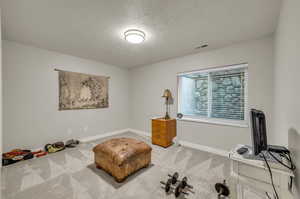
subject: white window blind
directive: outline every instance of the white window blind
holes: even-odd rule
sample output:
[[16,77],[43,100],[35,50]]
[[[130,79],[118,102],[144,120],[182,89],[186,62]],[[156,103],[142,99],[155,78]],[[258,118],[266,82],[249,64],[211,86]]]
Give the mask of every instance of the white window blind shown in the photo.
[[179,80],[178,97],[178,110],[186,117],[210,119],[219,119],[227,121],[236,121],[240,122],[246,120],[245,110],[247,105],[247,82],[248,78],[247,69],[247,64],[237,65],[219,68],[215,68],[179,74],[178,76]]

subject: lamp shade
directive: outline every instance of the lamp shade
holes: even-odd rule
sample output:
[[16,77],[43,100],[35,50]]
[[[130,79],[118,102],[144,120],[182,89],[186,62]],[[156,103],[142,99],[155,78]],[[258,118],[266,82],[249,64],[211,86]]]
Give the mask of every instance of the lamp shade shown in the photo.
[[169,89],[165,89],[162,97],[167,98],[171,98],[172,96],[172,95]]

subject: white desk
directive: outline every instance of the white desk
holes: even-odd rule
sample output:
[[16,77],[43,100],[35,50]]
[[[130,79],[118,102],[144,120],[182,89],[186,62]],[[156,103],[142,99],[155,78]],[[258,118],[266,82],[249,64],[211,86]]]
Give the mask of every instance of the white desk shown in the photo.
[[[231,161],[231,167],[232,176],[234,177],[236,186],[237,199],[267,199],[266,193],[267,191],[272,198],[273,196],[273,189],[271,183],[269,172],[266,165],[264,161],[250,159],[246,159],[235,151],[243,145],[239,145],[229,153],[229,157]],[[290,177],[294,177],[294,173],[277,163],[271,163],[270,165],[273,175],[274,183],[280,199],[294,199],[289,189]]]

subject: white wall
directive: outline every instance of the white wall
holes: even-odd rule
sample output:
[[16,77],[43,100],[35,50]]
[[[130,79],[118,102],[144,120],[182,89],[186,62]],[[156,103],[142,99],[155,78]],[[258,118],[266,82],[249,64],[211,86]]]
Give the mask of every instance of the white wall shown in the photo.
[[299,21],[300,17],[300,11],[299,13],[300,4],[300,0],[284,0],[278,27],[276,34],[275,47],[275,67],[274,72],[275,78],[274,91],[274,126],[275,140],[277,144],[289,146],[293,153],[296,159],[297,172],[296,185],[298,187],[298,191],[295,195],[300,195],[300,127],[300,93],[299,89],[300,63],[300,25]]
[[[27,46],[12,42],[7,41],[3,41],[3,88],[4,94],[3,103],[4,119],[3,123],[4,127],[4,151],[10,150],[16,147],[21,148],[36,148],[57,141],[72,138],[76,138],[96,135],[121,129],[128,128],[129,124],[128,120],[129,76],[128,70],[92,61],[45,50]],[[58,74],[54,68],[97,75],[103,75],[110,76],[109,87],[109,92],[110,104],[109,108],[101,109],[58,111]]]
[[[161,97],[164,89],[168,87],[176,98],[177,92],[177,83],[176,74],[180,72],[189,71],[209,67],[220,66],[248,62],[249,64],[249,103],[250,107],[254,107],[266,111],[269,134],[271,123],[272,107],[273,97],[273,37],[266,37],[261,39],[253,41],[236,44],[225,48],[169,60],[167,61],[132,69],[130,74],[131,104],[131,128],[149,132],[151,131],[151,126],[150,118],[154,116],[162,116],[164,113],[164,99]],[[250,132],[249,128],[244,128],[198,123],[180,121],[178,124],[178,132],[180,139],[208,146],[229,150],[238,143],[250,143]],[[175,117],[177,106],[173,105],[171,109],[172,116]]]

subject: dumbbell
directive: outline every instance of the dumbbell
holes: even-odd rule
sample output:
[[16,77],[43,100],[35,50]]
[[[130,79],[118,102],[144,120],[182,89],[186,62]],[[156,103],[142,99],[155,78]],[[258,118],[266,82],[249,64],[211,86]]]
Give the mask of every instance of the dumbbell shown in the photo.
[[182,194],[188,195],[188,193],[184,192],[182,187],[179,185],[175,188],[175,190],[174,194],[176,198],[180,196]]
[[164,185],[165,185],[165,192],[168,193],[170,191],[172,182],[172,179],[168,179],[167,182],[168,183],[166,183],[162,181],[160,183]]
[[187,177],[184,177],[181,182],[181,185],[183,189],[186,187],[190,188],[188,189],[193,189],[193,186],[188,184],[187,182],[187,180],[188,182]]
[[171,185],[173,185],[177,183],[179,175],[176,171],[173,175],[168,174],[169,178],[170,177],[167,181],[166,183],[162,181],[160,183],[164,185],[165,187],[165,192],[168,193],[170,191],[171,187]]
[[176,198],[180,196],[182,194],[188,195],[188,193],[183,191],[186,187],[190,189],[193,189],[193,186],[189,185],[187,182],[187,177],[184,177],[180,182],[176,188],[174,193]]
[[179,176],[178,172],[176,172],[172,175],[168,174],[169,178],[170,176],[171,182],[173,185],[177,183]]
[[218,198],[221,198],[221,196],[226,196],[226,197],[230,195],[230,191],[227,185],[226,186],[226,182],[224,179],[223,183],[217,183],[215,184],[215,188],[218,194]]

